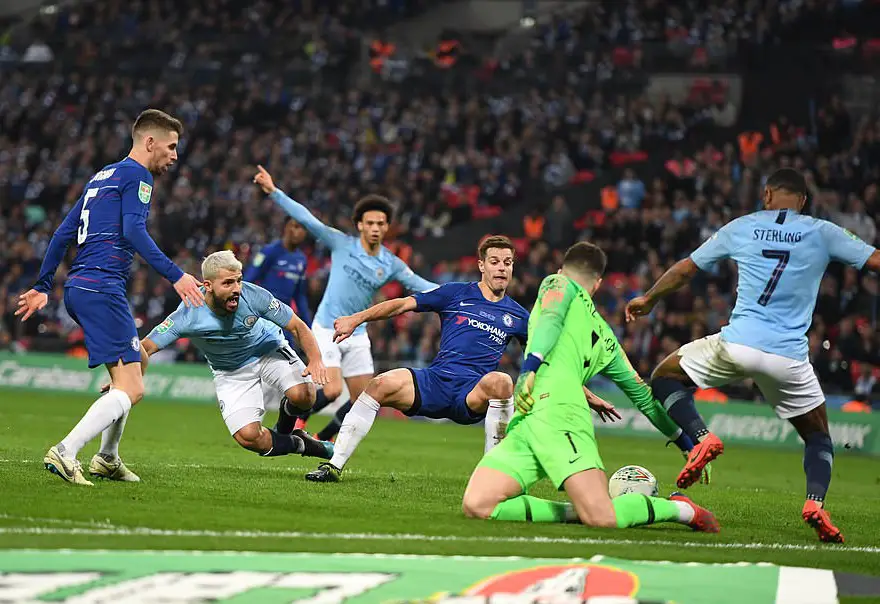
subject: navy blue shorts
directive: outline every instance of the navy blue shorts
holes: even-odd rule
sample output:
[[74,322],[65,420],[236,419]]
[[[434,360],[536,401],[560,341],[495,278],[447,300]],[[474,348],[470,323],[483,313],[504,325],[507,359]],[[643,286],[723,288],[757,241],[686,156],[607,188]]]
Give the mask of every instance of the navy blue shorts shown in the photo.
[[435,419],[448,419],[460,424],[474,424],[483,420],[485,415],[476,414],[466,405],[466,397],[474,388],[480,380],[480,376],[456,376],[431,367],[423,369],[409,369],[413,378],[415,389],[414,403],[410,410],[404,414],[411,416],[422,416]]
[[67,312],[84,330],[85,344],[89,357],[89,367],[93,368],[103,364],[116,364],[120,359],[125,363],[141,362],[140,344],[135,323],[126,298],[123,296],[69,287],[65,288],[64,301]]

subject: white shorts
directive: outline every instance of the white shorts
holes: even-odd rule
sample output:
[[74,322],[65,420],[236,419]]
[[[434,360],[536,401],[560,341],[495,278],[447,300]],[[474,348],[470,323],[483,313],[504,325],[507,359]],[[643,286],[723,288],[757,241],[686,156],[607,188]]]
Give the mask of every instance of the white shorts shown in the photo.
[[257,361],[235,370],[228,371],[214,370],[214,382],[222,417],[232,435],[247,425],[256,422],[261,422],[266,409],[266,401],[275,402],[283,397],[287,389],[300,384],[313,382],[311,376],[301,377],[305,366],[293,350],[286,346],[281,350],[265,355]]
[[312,329],[320,349],[325,366],[329,368],[341,368],[342,376],[346,378],[357,376],[374,374],[374,366],[371,351],[371,343],[367,333],[355,334],[339,344],[333,342],[334,329],[328,329],[313,322]]
[[778,417],[786,419],[802,415],[823,404],[825,397],[811,364],[806,360],[797,360],[766,352],[747,346],[724,341],[719,334],[714,334],[684,345],[679,350],[680,366],[699,388],[718,387],[747,378],[753,379],[767,401],[773,406]]

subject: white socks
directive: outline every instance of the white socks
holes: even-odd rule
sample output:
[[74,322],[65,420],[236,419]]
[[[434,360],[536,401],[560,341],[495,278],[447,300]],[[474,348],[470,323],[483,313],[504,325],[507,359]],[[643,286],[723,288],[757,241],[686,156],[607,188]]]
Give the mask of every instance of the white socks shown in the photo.
[[101,446],[99,450],[99,454],[114,459],[119,457],[118,451],[119,445],[130,411],[125,412],[122,416],[102,432]]
[[335,468],[342,469],[353,454],[356,448],[372,427],[380,408],[380,403],[364,391],[354,403],[344,419],[334,446],[334,453],[330,461]]
[[[123,390],[112,389],[96,400],[79,422],[59,444],[64,448],[61,452],[64,457],[75,458],[83,447],[90,441],[128,413],[132,406],[130,398]],[[122,431],[120,426],[119,437]]]
[[679,508],[679,517],[678,522],[683,524],[687,524],[691,522],[695,515],[695,511],[693,507],[687,503],[683,501],[670,501],[673,503]]
[[485,420],[485,445],[484,452],[488,452],[504,438],[509,423],[514,411],[513,398],[508,399],[490,399],[488,402],[488,407]]

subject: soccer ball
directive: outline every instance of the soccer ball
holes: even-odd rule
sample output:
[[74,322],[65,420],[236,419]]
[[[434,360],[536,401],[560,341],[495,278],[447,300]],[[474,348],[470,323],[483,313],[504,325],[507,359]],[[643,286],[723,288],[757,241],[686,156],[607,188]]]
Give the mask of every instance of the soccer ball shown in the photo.
[[643,467],[634,465],[630,465],[621,468],[614,473],[609,480],[609,493],[612,498],[629,493],[636,493],[648,496],[658,496],[658,491],[657,480],[650,471]]

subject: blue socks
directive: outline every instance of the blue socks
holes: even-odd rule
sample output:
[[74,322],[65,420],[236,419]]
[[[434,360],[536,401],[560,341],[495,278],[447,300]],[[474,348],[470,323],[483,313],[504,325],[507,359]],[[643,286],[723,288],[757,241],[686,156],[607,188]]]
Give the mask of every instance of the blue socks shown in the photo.
[[259,454],[262,456],[268,457],[288,455],[294,453],[302,453],[305,448],[303,440],[297,436],[286,434],[280,434],[274,430],[269,429],[272,439],[272,447],[267,451]]
[[803,464],[806,477],[806,493],[807,499],[823,502],[830,484],[834,453],[831,437],[827,434],[820,432],[814,432],[809,434],[804,438],[805,448]]
[[693,443],[710,432],[696,409],[692,389],[686,386],[676,379],[664,377],[659,377],[652,380],[651,387],[654,395],[663,405],[673,420],[678,424]]
[[683,429],[682,432],[676,440],[672,441],[681,451],[690,452],[695,446],[693,441],[687,433]]

